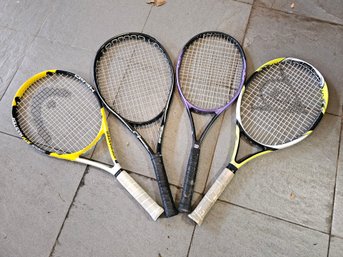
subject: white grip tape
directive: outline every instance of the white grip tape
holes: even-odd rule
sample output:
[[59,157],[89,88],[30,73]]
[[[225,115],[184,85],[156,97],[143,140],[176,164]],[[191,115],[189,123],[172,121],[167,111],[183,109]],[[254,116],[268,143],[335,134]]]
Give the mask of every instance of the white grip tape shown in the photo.
[[116,177],[120,183],[135,199],[143,208],[147,211],[154,221],[156,221],[159,216],[164,212],[163,208],[158,205],[142,188],[126,171],[122,170],[118,176]]
[[189,217],[199,225],[202,223],[206,215],[217,200],[227,186],[233,178],[234,174],[232,171],[227,168],[222,171],[222,172],[200,202],[192,213],[188,215]]

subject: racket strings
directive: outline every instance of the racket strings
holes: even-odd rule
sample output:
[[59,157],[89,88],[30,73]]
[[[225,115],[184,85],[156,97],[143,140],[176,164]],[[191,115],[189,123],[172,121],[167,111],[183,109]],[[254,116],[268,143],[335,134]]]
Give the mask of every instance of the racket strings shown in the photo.
[[199,38],[190,45],[183,54],[179,75],[179,80],[182,93],[187,100],[197,107],[204,109],[215,109],[223,106],[229,102],[237,93],[241,86],[243,73],[243,57],[236,43],[229,38],[219,34],[205,34],[204,37]]
[[256,141],[265,145],[280,145],[295,140],[311,129],[321,113],[323,98],[321,90],[323,83],[321,79],[311,67],[303,63],[291,60],[286,61],[267,67],[263,71],[258,73],[248,85],[242,99],[241,108],[241,122],[247,134]]
[[166,104],[169,93],[172,87],[172,69],[162,49],[155,43],[144,37],[140,37],[133,35],[116,39],[103,53],[96,65],[96,77],[99,90],[106,103],[116,112],[128,120],[136,122],[146,122],[151,120],[158,116],[163,110]]
[[22,131],[28,139],[41,149],[45,151],[58,153],[59,154],[72,153],[81,150],[91,143],[100,131],[101,123],[101,119],[100,106],[96,97],[82,82],[75,78],[68,75],[54,74],[38,80],[31,85],[25,92],[17,106],[17,121]]

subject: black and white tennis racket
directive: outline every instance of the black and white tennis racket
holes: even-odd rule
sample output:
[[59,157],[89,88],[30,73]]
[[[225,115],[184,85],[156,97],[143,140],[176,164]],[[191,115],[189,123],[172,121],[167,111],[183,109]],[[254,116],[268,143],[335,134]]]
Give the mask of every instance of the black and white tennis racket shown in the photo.
[[[14,126],[22,138],[36,149],[43,153],[56,158],[67,160],[74,161],[99,168],[115,176],[120,183],[150,215],[155,220],[163,213],[163,209],[137,184],[127,172],[122,169],[116,159],[111,143],[110,134],[106,119],[105,110],[92,86],[79,76],[70,72],[58,70],[48,70],[37,74],[26,81],[17,92],[12,103],[12,118]],[[81,157],[81,156],[97,144],[104,134],[105,136],[109,152],[113,161],[113,166],[111,166]]]
[[[191,212],[191,203],[199,160],[201,143],[204,139],[206,134],[220,114],[232,104],[238,96],[244,82],[246,71],[246,62],[244,53],[238,41],[226,34],[219,32],[204,32],[193,37],[183,48],[179,57],[176,70],[177,86],[183,102],[186,108],[190,121],[193,140],[184,180],[181,198],[178,208],[179,212]],[[197,137],[193,118],[191,112],[206,114],[213,114],[212,118],[199,137]]]
[[[292,58],[278,58],[267,63],[260,67],[249,79],[243,88],[237,103],[236,116],[236,139],[233,152],[230,163],[226,167],[219,176],[196,208],[189,216],[193,220],[200,225],[210,209],[230,182],[238,169],[251,160],[257,157],[278,149],[282,149],[293,145],[301,141],[311,134],[321,119],[326,110],[328,102],[328,87],[323,77],[318,70],[308,63],[298,59]],[[242,136],[251,144],[256,146],[262,150],[237,160],[240,140]]]
[[[161,151],[162,140],[164,127],[174,86],[174,74],[171,61],[167,53],[161,44],[155,39],[145,34],[139,33],[128,33],[111,38],[101,46],[97,53],[94,64],[94,77],[100,97],[110,112],[115,115],[140,142],[149,154],[154,168],[166,217],[174,216],[178,213],[175,207],[164,166]],[[148,136],[143,139],[142,135],[145,131],[144,130],[149,130]]]

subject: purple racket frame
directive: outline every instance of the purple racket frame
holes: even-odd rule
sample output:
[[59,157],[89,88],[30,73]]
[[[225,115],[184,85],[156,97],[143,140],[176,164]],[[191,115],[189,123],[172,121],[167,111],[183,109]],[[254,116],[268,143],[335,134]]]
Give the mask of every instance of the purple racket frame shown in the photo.
[[[242,89],[246,75],[246,59],[244,51],[238,41],[230,35],[221,32],[213,31],[207,31],[196,35],[187,42],[181,51],[179,55],[176,67],[176,76],[177,88],[183,103],[184,103],[190,121],[192,138],[192,146],[188,162],[184,180],[182,190],[181,197],[178,208],[179,212],[189,213],[191,210],[191,206],[192,198],[200,154],[200,146],[204,139],[208,131],[216,120],[238,97]],[[184,54],[193,42],[200,38],[209,36],[211,35],[216,35],[221,36],[234,43],[241,54],[243,67],[241,77],[241,82],[234,96],[230,100],[230,101],[220,108],[212,109],[204,109],[194,105],[186,99],[182,92],[179,74]],[[191,112],[192,111],[203,114],[214,114],[214,115],[203,131],[198,140],[197,138],[194,121]]]

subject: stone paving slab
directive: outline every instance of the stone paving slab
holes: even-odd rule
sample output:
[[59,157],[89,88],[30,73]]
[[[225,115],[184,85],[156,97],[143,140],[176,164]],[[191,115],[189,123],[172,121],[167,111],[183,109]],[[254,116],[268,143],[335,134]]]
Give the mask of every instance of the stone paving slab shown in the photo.
[[335,237],[331,237],[329,253],[329,257],[341,257],[343,253],[343,238]]
[[[325,232],[329,232],[331,225],[331,218],[336,169],[336,164],[338,148],[338,140],[341,126],[339,117],[331,115],[326,115],[311,136],[297,145],[262,156],[248,163],[237,172],[231,183],[221,196],[220,199],[257,211]],[[217,149],[213,161],[207,187],[212,184],[230,159],[234,142],[234,126],[232,113],[227,112],[224,119],[220,135],[218,139]],[[244,155],[250,153],[252,149],[246,148]]]
[[144,2],[146,1],[124,0],[110,1],[106,0],[94,1],[89,0],[85,1],[74,1],[64,0],[56,2],[48,16],[38,36],[76,47],[87,49],[95,52],[107,39],[119,34],[129,32],[141,32],[152,7]]
[[44,156],[36,151],[30,146],[20,139],[0,133],[0,208],[0,256],[7,257],[11,256],[20,257],[26,257],[30,256],[41,257],[47,257],[50,253],[75,193],[85,168],[85,166]]
[[0,53],[0,59],[1,57],[0,66],[0,102],[3,96],[15,74],[23,59],[23,57],[28,46],[32,41],[33,37],[26,33],[22,32],[18,32],[12,29],[4,28],[0,26],[0,46],[1,44]]
[[293,13],[301,15],[335,23],[343,24],[343,13],[342,2],[339,0],[320,0],[314,1],[308,0],[294,1],[272,0],[255,0],[256,5],[274,9],[279,10],[290,13]]
[[[336,236],[339,236],[343,238],[343,150],[341,145],[340,149],[338,166],[336,182],[335,195],[334,210],[333,215],[332,234]],[[341,142],[342,144],[342,140],[343,134],[341,134]]]
[[328,235],[323,233],[285,222],[272,217],[253,212],[239,207],[219,202],[214,207],[212,211],[204,222],[200,227],[196,227],[189,256],[192,257],[214,256],[218,257],[225,256],[238,256],[245,257],[249,256],[260,257],[270,256],[277,257],[281,256],[286,257],[293,256],[304,257],[313,256],[323,257],[327,256],[328,240]]
[[21,31],[29,34],[33,36],[37,34],[48,14],[55,1],[43,0],[32,0],[28,1],[22,0],[2,0],[0,4],[0,25],[13,29],[17,31]]
[[[155,222],[151,220],[141,207],[131,199],[123,188],[121,188],[120,184],[108,175],[91,168],[85,178],[84,184],[79,190],[58,241],[52,257],[65,256],[100,256],[104,257],[109,256],[150,256],[186,256],[188,250],[194,227],[191,221],[180,215],[167,219],[162,217]],[[154,180],[135,175],[133,175],[134,179],[152,196],[159,193]]]

